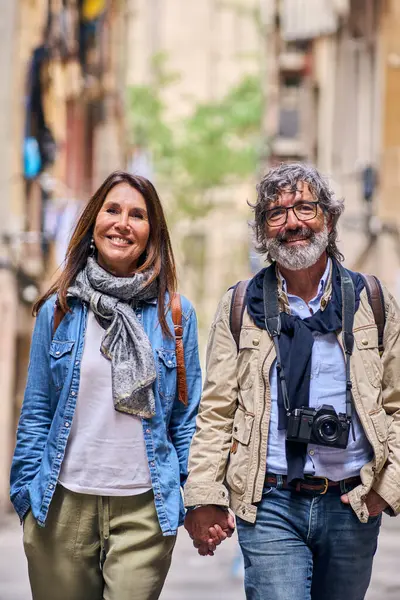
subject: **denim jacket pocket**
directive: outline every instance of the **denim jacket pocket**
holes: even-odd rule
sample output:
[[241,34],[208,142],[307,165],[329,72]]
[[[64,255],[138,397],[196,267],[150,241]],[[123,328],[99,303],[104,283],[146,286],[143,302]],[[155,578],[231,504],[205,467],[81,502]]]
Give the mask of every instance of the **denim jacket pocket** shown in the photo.
[[52,341],[50,348],[50,367],[55,387],[58,391],[63,387],[70,364],[72,355],[72,350],[74,346],[74,342],[70,341]]
[[169,400],[174,398],[176,393],[177,378],[176,367],[177,367],[175,350],[171,350],[162,348],[157,349],[158,361],[157,369],[158,381],[158,388],[160,396],[165,399]]

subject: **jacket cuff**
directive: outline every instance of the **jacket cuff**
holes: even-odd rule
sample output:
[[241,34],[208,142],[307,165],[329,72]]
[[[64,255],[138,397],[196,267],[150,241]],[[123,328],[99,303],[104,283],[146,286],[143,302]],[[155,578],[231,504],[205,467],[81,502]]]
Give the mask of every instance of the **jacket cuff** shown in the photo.
[[184,489],[184,499],[185,507],[190,507],[198,505],[208,505],[212,504],[227,507],[229,506],[229,494],[227,489],[224,485],[216,483],[211,483],[191,484],[189,480]]
[[392,478],[389,472],[383,470],[377,477],[374,482],[372,487],[374,491],[378,493],[389,505],[395,515],[398,515],[400,512],[400,483]]

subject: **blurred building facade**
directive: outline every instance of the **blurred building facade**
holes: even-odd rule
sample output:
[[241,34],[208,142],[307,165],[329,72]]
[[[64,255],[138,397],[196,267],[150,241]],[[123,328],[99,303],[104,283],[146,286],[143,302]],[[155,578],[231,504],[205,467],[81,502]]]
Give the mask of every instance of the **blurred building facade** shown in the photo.
[[264,121],[265,135],[270,142],[269,164],[289,160],[309,161],[317,165],[331,180],[336,192],[346,199],[346,211],[342,218],[341,243],[348,267],[377,274],[396,294],[400,296],[400,263],[397,200],[400,190],[399,162],[400,136],[400,3],[395,0],[265,0],[266,20],[265,38],[268,60],[267,104]]
[[123,129],[123,94],[125,82],[126,33],[125,18],[126,4],[123,0],[5,0],[2,4],[0,70],[1,80],[0,109],[0,202],[2,217],[0,224],[0,326],[2,333],[0,348],[0,379],[2,386],[2,410],[0,414],[0,512],[8,508],[8,483],[9,463],[14,441],[15,424],[22,400],[27,368],[32,325],[31,308],[33,300],[46,288],[51,277],[63,258],[70,233],[81,206],[98,184],[114,169],[123,166],[125,151]]
[[[168,70],[176,75],[176,81],[163,91],[163,99],[167,107],[167,118],[171,123],[192,112],[196,104],[217,102],[246,76],[260,73],[260,34],[258,18],[259,0],[235,0],[224,2],[217,0],[203,0],[197,3],[184,0],[129,0],[129,48],[128,83],[132,85],[145,85],[151,83],[153,58],[160,54],[165,56]],[[211,190],[213,207],[203,218],[180,220],[178,226],[173,228],[173,243],[178,257],[180,288],[195,303],[200,323],[200,336],[204,342],[220,296],[230,285],[249,274],[249,236],[247,199],[254,200],[254,182],[246,182]]]

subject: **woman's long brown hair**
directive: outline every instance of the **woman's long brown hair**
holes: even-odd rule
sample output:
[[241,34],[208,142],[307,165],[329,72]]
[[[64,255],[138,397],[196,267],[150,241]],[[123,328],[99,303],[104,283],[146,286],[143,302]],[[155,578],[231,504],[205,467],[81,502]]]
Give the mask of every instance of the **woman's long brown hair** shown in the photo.
[[43,304],[51,295],[56,294],[58,303],[63,312],[68,312],[67,292],[79,272],[85,267],[90,251],[90,245],[97,216],[110,190],[118,184],[125,183],[138,191],[143,197],[145,201],[149,220],[150,230],[149,238],[146,249],[142,256],[138,269],[139,273],[153,267],[154,275],[148,284],[158,278],[158,316],[162,331],[167,337],[172,337],[166,318],[167,307],[165,301],[166,291],[170,295],[176,292],[177,286],[176,268],[169,234],[163,209],[157,193],[152,183],[143,177],[134,175],[121,171],[111,173],[91,198],[85,208],[76,226],[67,250],[64,269],[58,279],[42,297],[34,304],[33,313],[35,317]]

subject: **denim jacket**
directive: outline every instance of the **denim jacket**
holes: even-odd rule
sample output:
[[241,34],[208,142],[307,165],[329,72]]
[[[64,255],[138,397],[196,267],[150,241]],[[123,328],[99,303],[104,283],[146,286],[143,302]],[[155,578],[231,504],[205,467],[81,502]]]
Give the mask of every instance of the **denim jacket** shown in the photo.
[[[39,526],[44,526],[53,494],[56,487],[74,414],[79,389],[80,373],[87,319],[87,306],[75,298],[70,303],[71,311],[65,315],[53,338],[54,296],[42,306],[37,318],[32,338],[27,383],[17,433],[17,440],[11,468],[11,500],[21,522],[30,508]],[[181,296],[184,351],[188,392],[188,405],[184,406],[177,398],[177,370],[175,340],[164,337],[157,316],[157,301],[144,302],[136,310],[137,317],[142,323],[152,345],[157,372],[157,377],[153,385],[156,413],[152,419],[142,419],[145,443],[158,519],[163,535],[175,535],[177,528],[183,522],[184,510],[180,488],[186,480],[188,451],[195,428],[195,422],[201,391],[201,374],[198,352],[197,323],[194,309],[186,298]],[[172,316],[168,312],[167,321],[173,332]]]

